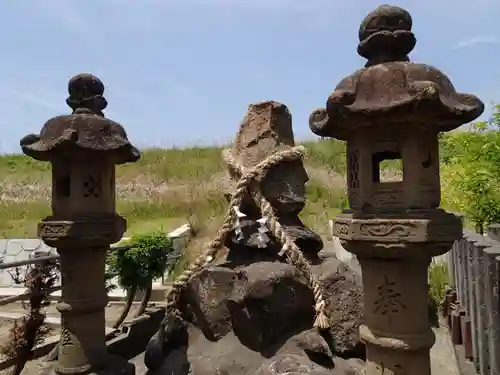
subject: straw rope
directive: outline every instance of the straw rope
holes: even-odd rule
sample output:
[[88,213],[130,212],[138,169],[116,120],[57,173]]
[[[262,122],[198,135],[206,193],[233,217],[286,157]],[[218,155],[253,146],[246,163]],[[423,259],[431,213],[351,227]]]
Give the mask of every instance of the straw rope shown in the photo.
[[167,294],[167,314],[179,317],[180,313],[177,306],[180,296],[192,277],[211,264],[224,244],[228,236],[233,229],[236,214],[233,207],[240,207],[242,200],[246,194],[251,192],[257,204],[260,208],[262,216],[266,219],[266,225],[275,238],[282,244],[284,253],[289,261],[306,279],[313,292],[315,303],[316,318],[313,326],[322,329],[327,329],[330,325],[325,311],[326,305],[324,298],[322,285],[316,280],[311,271],[311,265],[304,257],[300,249],[282,227],[274,213],[272,206],[262,195],[258,189],[251,189],[253,183],[256,182],[256,178],[262,175],[272,167],[284,162],[302,159],[305,153],[305,147],[298,146],[275,153],[254,167],[249,169],[244,168],[237,163],[230,153],[225,154],[225,160],[241,177],[237,183],[235,191],[229,204],[229,208],[219,229],[214,239],[203,253],[175,280],[172,287]]

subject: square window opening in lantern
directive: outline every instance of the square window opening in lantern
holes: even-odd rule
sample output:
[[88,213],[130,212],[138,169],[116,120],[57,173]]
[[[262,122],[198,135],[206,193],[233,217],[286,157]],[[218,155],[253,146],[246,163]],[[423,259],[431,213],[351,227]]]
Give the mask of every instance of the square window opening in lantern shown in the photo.
[[67,175],[66,175],[59,177],[56,181],[56,193],[58,197],[65,198],[69,198],[71,194],[71,188],[70,177]]
[[373,183],[379,183],[402,182],[404,177],[403,170],[403,166],[402,157],[400,152],[390,151],[384,151],[372,154],[372,159]]

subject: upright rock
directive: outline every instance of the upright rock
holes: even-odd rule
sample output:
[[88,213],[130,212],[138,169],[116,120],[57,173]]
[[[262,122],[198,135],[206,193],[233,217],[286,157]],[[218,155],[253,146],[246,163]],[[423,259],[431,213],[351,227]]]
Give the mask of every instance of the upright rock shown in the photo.
[[[308,260],[314,263],[318,261],[318,252],[322,249],[323,245],[321,238],[315,233],[304,225],[298,216],[304,207],[306,202],[305,185],[309,179],[301,159],[280,164],[272,168],[257,180],[259,191],[272,206],[281,224],[294,239]],[[282,150],[295,146],[291,115],[287,107],[283,104],[273,101],[266,101],[250,105],[234,141],[232,149],[223,151],[223,157],[227,160],[229,155],[242,167],[248,169],[254,167],[268,157]],[[255,203],[255,196],[249,195],[240,209],[246,216],[240,220],[243,232],[243,239],[234,232],[227,244],[230,251],[228,260],[243,257],[248,261],[254,257],[256,253],[269,260],[269,254],[274,261],[282,246],[274,239],[265,238],[261,242],[258,230],[259,225],[257,221],[262,215]],[[235,180],[239,179],[239,172],[229,165],[230,176]]]
[[[166,355],[160,373],[183,374],[188,367],[192,374],[200,375],[229,374],[233,375],[254,374],[280,374],[284,371],[313,374],[344,374],[353,364],[334,355],[364,356],[356,333],[361,317],[361,303],[362,292],[359,280],[335,259],[322,264],[317,254],[322,248],[322,239],[297,218],[306,203],[305,185],[309,178],[301,159],[281,163],[266,170],[257,177],[239,209],[240,217],[225,244],[229,250],[224,257],[192,278],[184,292],[182,300],[184,317],[189,323],[189,341]],[[290,113],[285,105],[274,101],[267,101],[251,105],[241,125],[231,150],[225,150],[222,155],[229,165],[229,174],[237,182],[242,174],[278,152],[295,146]],[[292,236],[309,261],[315,263],[314,272],[324,280],[331,300],[329,313],[337,320],[332,323],[332,331],[321,333],[312,328],[315,313],[313,294],[306,279],[281,255],[282,245],[265,227],[261,220],[259,197],[264,197],[270,204],[283,229]]]

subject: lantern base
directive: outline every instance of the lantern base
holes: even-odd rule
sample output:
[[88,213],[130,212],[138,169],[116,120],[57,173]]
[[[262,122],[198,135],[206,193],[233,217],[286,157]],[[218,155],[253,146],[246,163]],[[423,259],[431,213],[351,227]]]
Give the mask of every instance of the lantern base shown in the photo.
[[79,372],[75,372],[74,369],[69,369],[67,373],[63,369],[57,368],[57,362],[51,365],[45,369],[41,371],[39,375],[107,375],[136,375],[136,370],[135,365],[118,356],[110,355],[107,366],[101,369],[90,369],[86,371]]

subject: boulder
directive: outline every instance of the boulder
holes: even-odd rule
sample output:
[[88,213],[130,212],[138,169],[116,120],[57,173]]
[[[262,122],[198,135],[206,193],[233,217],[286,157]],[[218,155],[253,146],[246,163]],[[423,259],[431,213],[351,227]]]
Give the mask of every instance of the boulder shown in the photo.
[[[258,262],[235,270],[223,263],[204,270],[191,280],[184,294],[186,318],[189,322],[188,343],[166,354],[162,367],[153,373],[177,375],[184,374],[207,375],[227,374],[235,375],[298,374],[357,374],[356,369],[363,366],[364,351],[357,330],[362,317],[362,293],[360,276],[337,259],[333,258],[313,267],[313,271],[326,287],[330,317],[332,325],[330,331],[321,333],[312,327],[314,316],[314,302],[312,293],[305,279],[289,264],[278,262]],[[360,359],[353,362],[352,357]]]
[[320,279],[323,283],[325,291],[325,298],[327,302],[327,310],[329,313],[330,325],[329,336],[331,340],[330,344],[333,350],[337,355],[345,357],[355,357],[364,358],[365,354],[364,344],[361,343],[359,335],[359,325],[361,324],[363,316],[363,291],[361,275],[359,271],[351,267],[349,263],[345,263],[337,259],[329,258],[320,265]]
[[279,355],[268,360],[255,372],[251,375],[302,375],[306,374],[311,375],[359,375],[363,374],[362,370],[364,366],[364,363],[340,359],[336,359],[329,368],[321,366],[311,361],[305,355],[296,355],[287,354],[283,355]]
[[[323,240],[300,220],[299,215],[306,202],[305,185],[309,179],[301,159],[297,159],[272,166],[258,174],[238,207],[232,209],[240,212],[231,232],[223,242],[229,251],[208,268],[192,277],[183,291],[181,301],[183,317],[167,316],[159,332],[151,341],[145,357],[146,365],[156,373],[175,375],[194,374],[201,375],[356,374],[357,368],[363,368],[364,348],[359,339],[358,328],[362,319],[362,289],[360,272],[336,258],[320,259],[318,255],[323,246]],[[290,113],[285,105],[274,101],[251,104],[231,148],[223,151],[224,158],[228,163],[228,172],[235,183],[246,168],[252,168],[277,152],[295,147]],[[321,333],[312,327],[315,317],[313,293],[306,279],[291,265],[287,263],[287,257],[281,254],[282,243],[262,226],[260,202],[262,197],[269,203],[282,229],[296,244],[307,260],[312,264],[311,271],[323,284],[331,328]]]
[[309,330],[291,337],[277,350],[262,352],[255,351],[241,344],[235,334],[231,332],[215,343],[208,340],[203,335],[197,336],[191,336],[190,344],[170,353],[166,358],[162,367],[150,375],[162,374],[177,375],[251,375],[284,375],[297,374],[324,375],[328,374],[349,375],[361,374],[359,370],[363,368],[364,362],[360,360],[343,359],[338,357],[334,357],[323,337],[315,330]]

